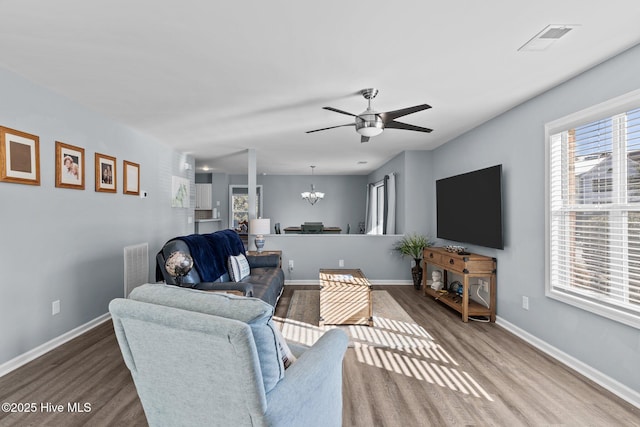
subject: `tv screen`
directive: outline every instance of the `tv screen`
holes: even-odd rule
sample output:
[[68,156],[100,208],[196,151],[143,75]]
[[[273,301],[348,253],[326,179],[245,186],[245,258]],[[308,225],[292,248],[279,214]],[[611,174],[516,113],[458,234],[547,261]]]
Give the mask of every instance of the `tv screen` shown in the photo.
[[502,165],[495,166],[442,179],[436,181],[437,225],[437,237],[458,242],[500,249],[504,249],[502,223],[502,193],[501,189],[502,171]]

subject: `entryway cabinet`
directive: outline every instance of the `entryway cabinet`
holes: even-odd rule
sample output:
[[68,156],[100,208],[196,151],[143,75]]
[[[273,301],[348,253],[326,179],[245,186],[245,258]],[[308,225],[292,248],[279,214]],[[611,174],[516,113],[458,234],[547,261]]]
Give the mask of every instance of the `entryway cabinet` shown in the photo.
[[212,210],[212,184],[204,183],[206,184],[196,184],[196,204],[195,209],[202,210]]

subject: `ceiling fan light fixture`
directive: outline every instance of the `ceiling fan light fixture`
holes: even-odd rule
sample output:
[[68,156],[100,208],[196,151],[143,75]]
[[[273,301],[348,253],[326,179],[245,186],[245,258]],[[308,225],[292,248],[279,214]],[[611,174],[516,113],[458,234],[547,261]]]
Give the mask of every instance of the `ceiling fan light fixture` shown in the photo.
[[382,133],[383,129],[381,127],[369,126],[370,127],[364,126],[366,127],[357,128],[357,132],[361,135],[363,136],[370,137],[376,136]]
[[376,136],[382,133],[384,129],[384,122],[376,112],[370,109],[368,109],[360,115],[356,117],[356,131],[361,135],[367,137],[371,137]]
[[396,121],[395,119],[411,114],[431,108],[431,105],[423,104],[414,106],[385,112],[379,112],[371,108],[371,99],[375,97],[379,92],[375,87],[361,90],[361,93],[368,102],[368,106],[366,110],[358,115],[332,107],[323,107],[323,109],[350,116],[355,117],[355,123],[345,124],[307,131],[306,133],[310,133],[348,126],[355,126],[355,130],[361,137],[360,143],[368,142],[370,138],[381,134],[385,128],[402,129],[406,130],[430,133],[432,129]]

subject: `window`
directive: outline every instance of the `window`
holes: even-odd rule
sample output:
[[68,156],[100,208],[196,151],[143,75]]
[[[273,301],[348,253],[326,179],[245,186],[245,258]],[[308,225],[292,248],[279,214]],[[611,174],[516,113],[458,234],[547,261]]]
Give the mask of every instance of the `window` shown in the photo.
[[[249,198],[248,187],[245,185],[230,185],[229,189],[230,203],[229,228],[238,228],[239,224],[244,223],[248,224],[249,216]],[[262,217],[262,185],[258,185],[256,188],[256,218]]]
[[635,327],[640,328],[640,91],[627,95],[546,125],[547,153],[547,296],[554,298]]

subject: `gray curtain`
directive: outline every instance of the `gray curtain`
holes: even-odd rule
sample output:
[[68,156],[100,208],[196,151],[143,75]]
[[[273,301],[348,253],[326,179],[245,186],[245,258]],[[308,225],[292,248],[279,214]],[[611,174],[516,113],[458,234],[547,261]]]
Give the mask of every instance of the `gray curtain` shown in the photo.
[[395,226],[396,220],[396,185],[395,172],[385,176],[384,181],[384,193],[385,195],[384,200],[385,204],[384,208],[383,229],[383,234],[395,234],[396,232]]

